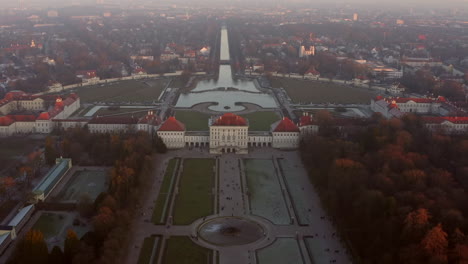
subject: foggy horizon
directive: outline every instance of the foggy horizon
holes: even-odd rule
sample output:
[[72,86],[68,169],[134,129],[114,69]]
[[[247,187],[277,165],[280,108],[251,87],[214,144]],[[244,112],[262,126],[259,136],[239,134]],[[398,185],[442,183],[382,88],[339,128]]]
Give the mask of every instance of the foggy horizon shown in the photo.
[[[229,4],[226,7],[248,2],[255,6],[262,4],[270,3],[276,6],[271,7],[281,6],[286,7],[304,3],[311,4],[315,4],[318,6],[308,6],[305,8],[336,7],[348,7],[354,5],[361,7],[365,6],[371,8],[377,7],[394,9],[410,7],[419,7],[423,9],[432,8],[468,8],[468,0],[449,0],[445,1],[429,0],[425,1],[417,0],[411,0],[407,1],[403,0],[376,2],[372,0],[337,0],[333,1],[319,0],[296,0],[292,1],[280,0],[267,0],[247,1],[243,0],[231,1],[224,0],[220,1],[203,0],[197,1],[164,1],[120,0],[105,0],[100,1],[101,5],[114,5],[123,8],[131,6],[153,6],[176,5],[185,7],[189,7],[193,4],[202,4],[212,5],[217,7],[221,4]],[[16,7],[21,4],[25,7],[30,6],[48,8],[57,8],[76,5],[85,6],[96,5],[96,1],[91,0],[83,1],[70,0],[66,1],[48,0],[22,0],[18,1],[0,0],[3,9],[6,8]],[[194,6],[195,8],[200,6]]]

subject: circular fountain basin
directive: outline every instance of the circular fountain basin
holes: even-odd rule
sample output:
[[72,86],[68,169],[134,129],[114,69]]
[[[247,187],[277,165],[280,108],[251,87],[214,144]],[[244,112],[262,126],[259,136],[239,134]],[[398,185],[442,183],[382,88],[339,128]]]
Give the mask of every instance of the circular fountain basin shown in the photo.
[[265,233],[264,229],[257,223],[244,218],[234,217],[220,217],[208,221],[201,224],[198,231],[199,237],[205,241],[218,246],[232,246],[248,244],[252,243],[264,237]]

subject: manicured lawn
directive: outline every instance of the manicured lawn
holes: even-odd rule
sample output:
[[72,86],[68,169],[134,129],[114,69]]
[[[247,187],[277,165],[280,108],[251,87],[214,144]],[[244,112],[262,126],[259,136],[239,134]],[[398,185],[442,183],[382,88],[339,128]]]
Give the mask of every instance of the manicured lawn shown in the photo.
[[269,131],[272,124],[280,119],[280,117],[274,112],[268,111],[265,111],[261,112],[256,112],[248,114],[242,115],[244,117],[248,119],[249,123],[249,131]]
[[187,132],[188,131],[208,131],[208,120],[210,117],[210,115],[193,111],[176,111],[175,115],[176,119],[185,124]]
[[67,183],[65,187],[58,196],[58,200],[61,202],[78,202],[83,195],[86,195],[94,201],[101,192],[106,191],[109,185],[108,179],[106,171],[96,170],[81,170],[74,173],[71,178]]
[[[137,264],[148,264],[157,263],[159,248],[160,246],[161,236],[154,236],[153,234],[153,236],[145,238],[143,244],[141,248],[140,253]],[[152,256],[153,257],[153,261],[151,263],[151,261]]]
[[175,236],[168,239],[164,254],[162,263],[173,264],[208,264],[212,263],[212,254],[213,254],[212,250],[205,248],[195,244],[187,237]]
[[275,224],[282,225],[290,224],[290,218],[279,181],[276,174],[274,165],[271,159],[244,159],[244,167],[249,193],[249,198],[251,213],[268,219]]
[[184,159],[183,170],[179,184],[179,192],[175,200],[173,221],[175,225],[187,225],[199,218],[213,214],[214,200],[212,193],[212,189],[214,186],[214,173],[215,159]]
[[271,82],[273,87],[283,87],[286,91],[291,99],[294,103],[364,103],[368,104],[374,96],[371,92],[361,89],[351,87],[344,85],[327,82],[323,82],[297,79],[279,78],[275,78],[275,81]]
[[165,172],[164,177],[154,208],[152,218],[152,222],[155,224],[164,224],[166,220],[171,198],[174,188],[174,183],[176,176],[174,173],[178,171],[178,162],[180,162],[180,159],[171,159],[167,167]]
[[[261,249],[257,251],[257,258],[259,264],[277,264],[292,263],[299,264],[303,263],[302,255],[297,241],[293,238],[279,238],[271,245],[265,248]],[[313,262],[316,263],[328,263],[326,262]]]
[[129,80],[103,84],[103,86],[97,85],[78,88],[77,93],[80,97],[82,103],[97,102],[149,102],[156,101],[169,80],[163,79],[159,80],[155,79],[151,79],[147,80]]

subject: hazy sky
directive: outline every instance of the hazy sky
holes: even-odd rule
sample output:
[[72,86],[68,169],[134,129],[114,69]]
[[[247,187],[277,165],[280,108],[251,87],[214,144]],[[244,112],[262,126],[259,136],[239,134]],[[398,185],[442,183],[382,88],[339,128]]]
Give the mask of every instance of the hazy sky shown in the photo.
[[[451,8],[468,8],[468,0],[291,0],[214,0],[136,0],[104,0],[104,2],[111,3],[119,3],[125,5],[132,3],[143,3],[147,2],[160,3],[167,3],[188,4],[188,5],[197,3],[210,2],[222,3],[223,2],[229,3],[238,2],[261,2],[266,3],[266,2],[286,4],[289,2],[305,2],[313,4],[352,4],[368,4],[371,6],[382,6],[399,7],[411,5],[416,7],[419,5],[422,7],[426,7],[433,6]],[[96,0],[0,0],[0,5],[9,7],[13,6],[18,7],[20,1],[24,2],[27,7],[29,2],[35,6],[41,5],[47,7],[59,4],[61,6],[76,3],[87,5],[96,3]]]

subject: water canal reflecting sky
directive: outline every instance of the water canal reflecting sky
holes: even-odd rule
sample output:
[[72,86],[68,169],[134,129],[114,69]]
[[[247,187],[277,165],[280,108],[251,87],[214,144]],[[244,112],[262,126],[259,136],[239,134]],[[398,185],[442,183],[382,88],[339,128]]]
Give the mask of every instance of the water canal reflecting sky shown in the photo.
[[[263,93],[259,90],[257,88],[252,80],[235,78],[231,72],[231,67],[228,65],[220,65],[218,77],[199,81],[196,87],[190,93],[182,94],[179,97],[176,107],[191,107],[197,104],[208,102],[219,103],[208,108],[211,110],[225,112],[234,112],[243,110],[246,108],[240,105],[235,105],[235,102],[256,104],[264,108],[276,108],[277,105],[273,97],[269,94]],[[224,60],[229,57],[229,47],[226,27],[221,29],[221,58]],[[229,88],[235,88],[239,91],[215,91],[213,90],[220,87]]]

